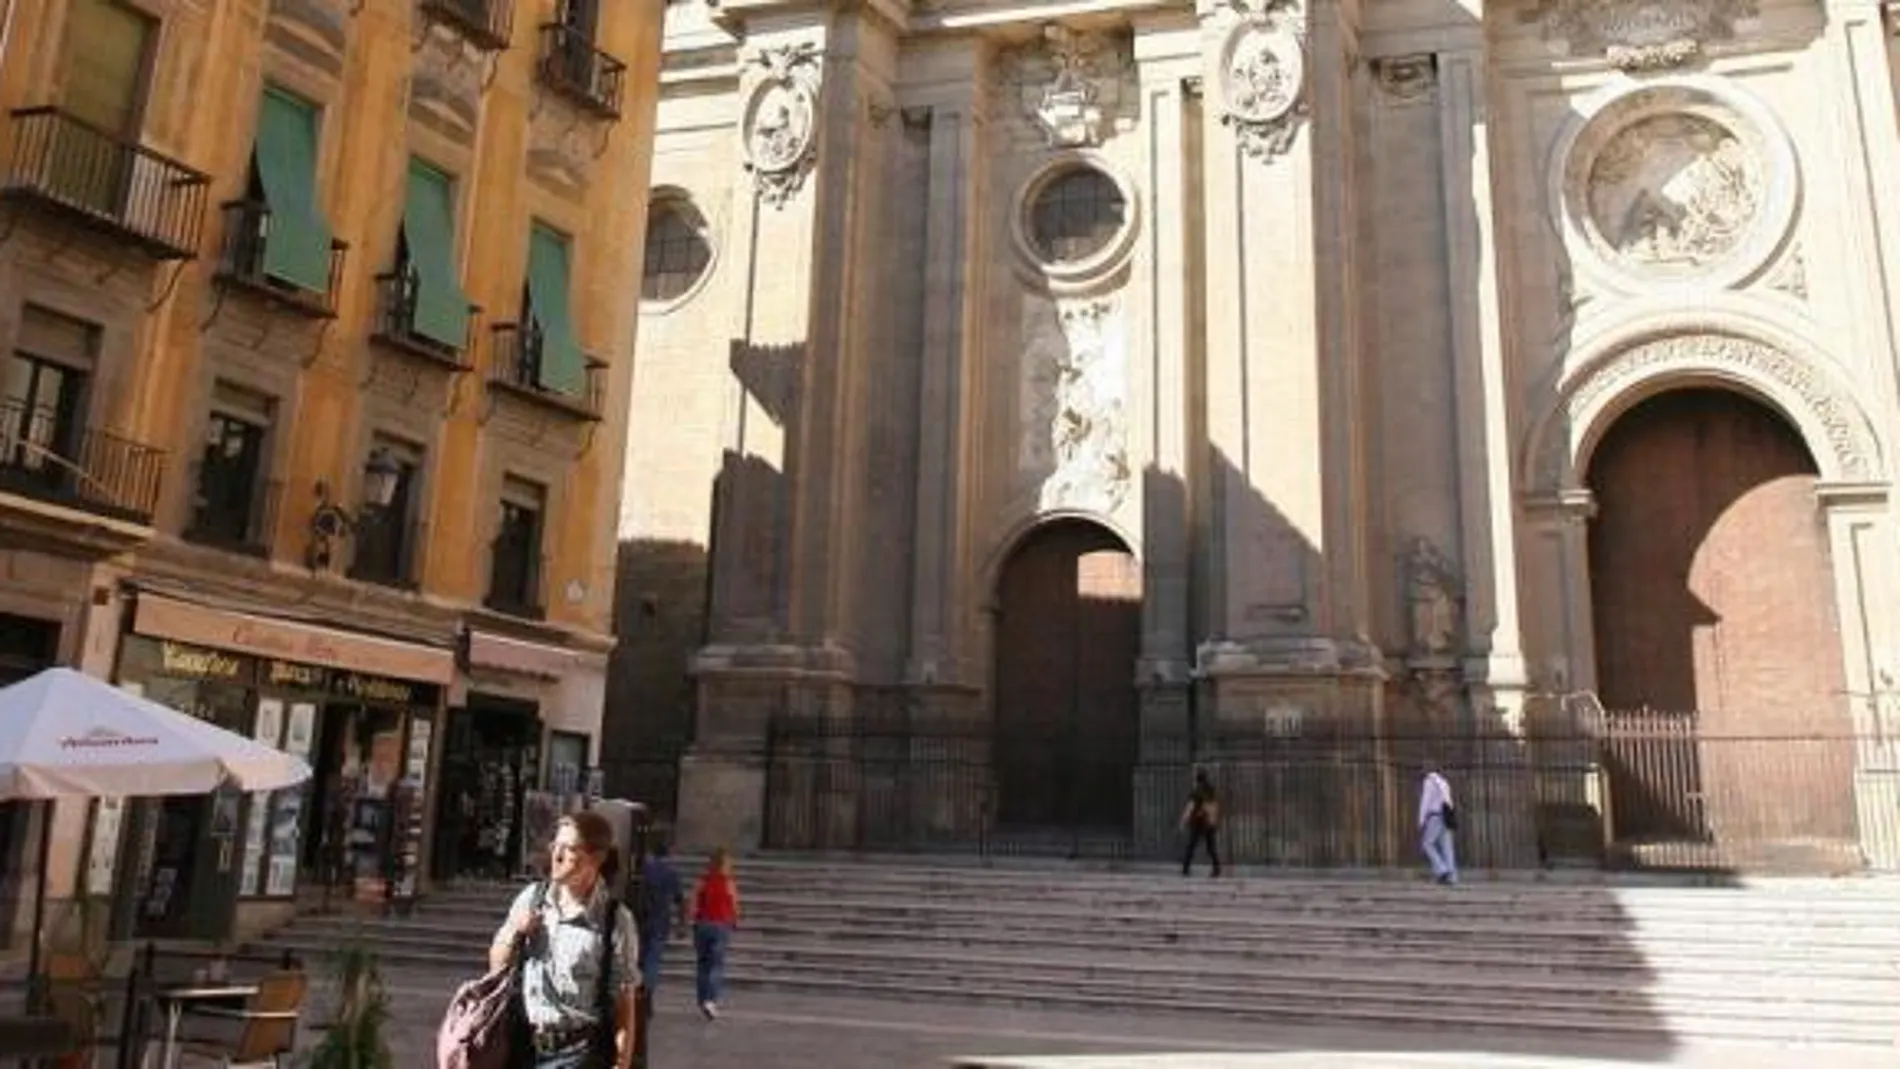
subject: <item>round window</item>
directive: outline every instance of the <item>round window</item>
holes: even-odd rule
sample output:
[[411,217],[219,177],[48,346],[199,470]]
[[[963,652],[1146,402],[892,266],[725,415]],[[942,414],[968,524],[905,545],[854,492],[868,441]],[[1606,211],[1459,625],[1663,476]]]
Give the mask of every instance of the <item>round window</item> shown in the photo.
[[1126,225],[1127,206],[1122,191],[1114,180],[1096,168],[1083,166],[1067,171],[1041,186],[1029,208],[1028,231],[1038,256],[1052,264],[1069,264],[1085,260],[1106,249]]
[[700,279],[710,263],[712,252],[699,219],[689,206],[681,203],[662,202],[654,205],[649,213],[645,247],[641,292],[644,300],[655,302],[674,301],[688,293]]

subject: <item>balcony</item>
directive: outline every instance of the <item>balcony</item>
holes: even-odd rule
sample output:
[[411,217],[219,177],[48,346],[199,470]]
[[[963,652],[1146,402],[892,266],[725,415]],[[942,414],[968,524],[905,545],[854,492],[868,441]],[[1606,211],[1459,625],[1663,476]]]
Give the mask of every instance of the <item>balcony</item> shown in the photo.
[[416,590],[420,581],[421,550],[426,543],[426,525],[418,521],[397,519],[382,512],[372,512],[363,516],[354,533],[354,549],[347,577],[354,580],[402,590]]
[[587,358],[587,379],[584,394],[576,396],[552,390],[540,384],[538,371],[541,365],[541,337],[534,327],[513,323],[495,325],[492,329],[493,349],[489,382],[491,388],[584,420],[599,421],[602,417],[607,365],[591,357]]
[[181,536],[188,542],[237,554],[268,559],[283,492],[282,482],[272,481],[262,484],[244,501],[214,501],[205,494],[203,465],[193,465],[190,484],[196,489],[193,513]]
[[585,111],[599,118],[612,120],[620,118],[626,69],[625,64],[595,47],[587,35],[564,23],[547,23],[540,28],[539,76],[544,84]]
[[480,50],[491,52],[503,50],[509,46],[512,35],[513,0],[421,0],[420,11],[426,17],[452,26]]
[[266,249],[271,230],[272,212],[266,204],[253,201],[234,201],[222,205],[225,227],[217,274],[218,280],[235,285],[299,314],[312,318],[330,319],[336,316],[335,298],[339,290],[347,247],[343,242],[332,239],[328,279],[325,292],[319,293],[270,276],[266,271]]
[[544,556],[520,552],[499,538],[491,544],[491,570],[489,592],[482,604],[491,611],[523,619],[542,620],[547,616],[541,588],[547,562]]
[[[71,509],[142,528],[151,527],[165,467],[164,451],[99,430],[50,424],[37,412],[29,412],[16,401],[0,401],[0,495],[11,495],[63,509]],[[49,516],[65,526],[74,526],[71,517]],[[8,503],[12,512],[22,511]]]
[[[418,333],[415,326],[419,285],[418,276],[412,271],[398,271],[375,276],[377,300],[376,315],[372,335],[374,341],[458,371],[467,370],[470,341],[457,348]],[[470,331],[481,307],[470,303],[468,307]]]
[[131,242],[156,260],[195,259],[203,230],[209,186],[208,176],[117,135],[108,133],[50,106],[12,111],[11,152],[6,163],[0,197],[31,202],[67,216],[76,223]]

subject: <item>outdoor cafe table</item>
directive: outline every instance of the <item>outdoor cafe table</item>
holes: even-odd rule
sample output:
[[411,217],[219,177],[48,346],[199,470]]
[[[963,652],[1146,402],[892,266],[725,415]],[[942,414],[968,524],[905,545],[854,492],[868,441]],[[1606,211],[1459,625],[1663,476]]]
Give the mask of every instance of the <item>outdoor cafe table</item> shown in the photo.
[[153,1000],[164,1006],[166,1014],[166,1028],[161,1060],[162,1069],[176,1069],[178,1054],[177,1036],[182,1016],[193,1003],[222,1002],[248,998],[257,994],[258,986],[252,985],[207,982],[157,988],[152,994]]

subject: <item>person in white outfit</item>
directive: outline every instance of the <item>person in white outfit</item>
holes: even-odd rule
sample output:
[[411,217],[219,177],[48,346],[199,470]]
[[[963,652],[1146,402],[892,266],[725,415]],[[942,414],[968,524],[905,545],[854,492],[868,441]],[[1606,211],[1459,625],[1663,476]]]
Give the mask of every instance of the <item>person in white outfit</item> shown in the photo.
[[1455,813],[1451,789],[1446,779],[1435,769],[1426,774],[1423,781],[1418,816],[1422,850],[1438,883],[1448,885],[1457,883],[1457,868],[1453,835],[1455,828]]

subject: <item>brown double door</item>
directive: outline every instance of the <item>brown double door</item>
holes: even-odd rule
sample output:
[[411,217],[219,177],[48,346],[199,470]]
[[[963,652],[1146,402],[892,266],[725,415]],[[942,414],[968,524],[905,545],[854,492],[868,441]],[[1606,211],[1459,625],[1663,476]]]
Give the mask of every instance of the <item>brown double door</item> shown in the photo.
[[1845,839],[1854,827],[1844,672],[1827,531],[1815,496],[1816,468],[1798,434],[1774,413],[1744,396],[1715,389],[1664,393],[1635,406],[1612,426],[1595,453],[1588,478],[1599,505],[1589,545],[1599,694],[1612,716],[1612,804],[1619,838],[1636,841]]
[[1132,778],[1137,746],[1137,701],[1134,680],[1140,645],[1141,583],[1139,564],[1118,537],[1096,524],[1062,520],[1037,529],[1019,544],[999,576],[996,639],[996,761],[998,776],[997,820],[1001,828],[1126,831],[1132,816]]

